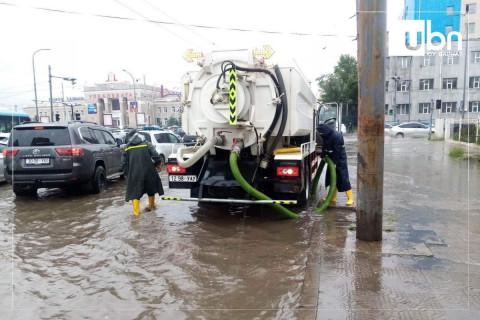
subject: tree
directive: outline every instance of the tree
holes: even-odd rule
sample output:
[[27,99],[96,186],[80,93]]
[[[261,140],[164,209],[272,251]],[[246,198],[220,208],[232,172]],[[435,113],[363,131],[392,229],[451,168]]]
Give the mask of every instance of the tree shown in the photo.
[[172,116],[169,120],[168,118],[167,124],[169,127],[172,126],[176,126],[180,125],[180,122],[178,121],[179,120],[173,117]]
[[[342,116],[343,122],[347,124],[347,127],[357,127],[358,83],[357,62],[355,57],[347,54],[341,55],[337,64],[334,68],[334,72],[326,75],[322,75],[316,79],[319,87],[322,89],[321,102],[332,102],[343,103]],[[348,115],[346,106],[348,102]]]

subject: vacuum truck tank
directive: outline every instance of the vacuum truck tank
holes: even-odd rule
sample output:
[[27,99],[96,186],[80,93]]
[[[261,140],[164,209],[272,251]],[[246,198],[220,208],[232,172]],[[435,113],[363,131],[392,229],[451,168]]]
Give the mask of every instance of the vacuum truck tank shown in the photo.
[[233,150],[238,156],[238,170],[252,188],[263,193],[272,199],[293,200],[303,205],[309,197],[309,187],[318,165],[318,158],[315,152],[315,121],[316,99],[307,82],[296,68],[289,66],[268,65],[264,57],[249,50],[232,52],[212,53],[206,55],[198,61],[199,71],[189,73],[184,77],[182,127],[187,134],[200,136],[195,147],[184,147],[168,157],[167,166],[170,188],[190,188],[190,198],[184,200],[215,202],[234,202],[249,203],[257,200],[233,174],[237,168],[231,168],[230,155]]

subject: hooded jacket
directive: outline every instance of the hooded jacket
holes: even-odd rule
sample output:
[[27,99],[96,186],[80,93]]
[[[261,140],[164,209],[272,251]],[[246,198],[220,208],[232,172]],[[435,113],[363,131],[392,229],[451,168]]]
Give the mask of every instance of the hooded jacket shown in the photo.
[[157,193],[163,196],[163,188],[156,167],[161,162],[160,158],[153,145],[149,142],[145,140],[144,136],[135,131],[131,135],[129,133],[129,140],[122,155],[122,168],[127,180],[127,185],[125,201],[129,201],[135,199],[140,199],[146,192],[149,197]]
[[[337,188],[340,192],[351,190],[351,185],[349,179],[347,161],[347,157],[345,149],[344,140],[342,134],[337,131],[327,124],[318,124],[317,129],[323,140],[321,157],[329,156],[336,165],[337,183]],[[325,185],[330,186],[330,176],[327,170]]]

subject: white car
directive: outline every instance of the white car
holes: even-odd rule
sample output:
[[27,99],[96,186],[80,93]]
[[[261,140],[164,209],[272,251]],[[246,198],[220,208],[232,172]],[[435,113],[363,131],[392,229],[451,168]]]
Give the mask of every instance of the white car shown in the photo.
[[[417,122],[410,122],[406,123],[403,123],[399,125],[394,126],[390,129],[389,134],[394,137],[400,138],[407,137],[427,137],[430,131],[430,128],[424,124]],[[436,132],[432,126],[432,133]]]
[[176,153],[179,148],[185,146],[181,141],[175,134],[168,132],[160,130],[139,130],[138,132],[144,136],[146,140],[150,142],[155,146],[156,150],[160,157],[163,163],[165,163],[165,161],[171,153]]
[[6,140],[2,140],[4,141],[0,141],[0,182],[3,181],[5,181],[4,168],[3,151],[7,146],[7,144]]

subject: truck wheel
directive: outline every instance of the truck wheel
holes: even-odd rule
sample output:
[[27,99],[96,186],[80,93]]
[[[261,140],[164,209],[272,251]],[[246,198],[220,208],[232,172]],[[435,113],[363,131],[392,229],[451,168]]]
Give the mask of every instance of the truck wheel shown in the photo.
[[300,206],[304,206],[307,202],[309,197],[310,189],[310,177],[309,175],[308,162],[305,166],[305,178],[304,176],[305,181],[305,185],[303,190],[299,196],[298,200],[298,205]]
[[97,194],[102,192],[106,190],[107,184],[105,170],[102,166],[98,166],[95,171],[95,173],[92,182],[92,193]]
[[27,197],[36,197],[37,195],[37,188],[32,186],[22,186],[17,184],[13,184],[13,192],[14,192],[16,196]]

